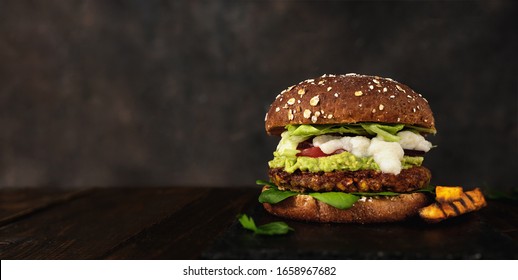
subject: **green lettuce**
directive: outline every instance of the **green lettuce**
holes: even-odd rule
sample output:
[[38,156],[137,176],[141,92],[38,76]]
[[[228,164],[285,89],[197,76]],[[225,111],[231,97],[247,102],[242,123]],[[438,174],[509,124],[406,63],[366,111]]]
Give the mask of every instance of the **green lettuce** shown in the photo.
[[299,142],[299,143],[311,137],[326,134],[351,134],[367,136],[369,135],[374,136],[378,136],[384,139],[385,141],[396,142],[400,139],[396,134],[400,131],[405,130],[409,130],[418,133],[431,134],[435,134],[436,130],[409,125],[399,124],[364,123],[357,123],[359,124],[337,125],[288,125],[285,127],[287,131],[286,135],[283,135],[283,139],[286,137],[301,137],[299,138],[291,138],[291,140],[296,140],[305,139]]

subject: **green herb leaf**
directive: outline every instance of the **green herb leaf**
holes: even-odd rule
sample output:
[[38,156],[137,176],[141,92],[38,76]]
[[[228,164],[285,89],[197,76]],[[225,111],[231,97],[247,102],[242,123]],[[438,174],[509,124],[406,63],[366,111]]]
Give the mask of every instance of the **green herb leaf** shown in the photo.
[[258,199],[260,203],[268,203],[275,204],[284,200],[292,196],[295,196],[300,193],[289,191],[284,191],[278,190],[276,186],[274,185],[269,189],[265,191],[264,191],[260,194]]
[[404,125],[391,125],[371,124],[364,124],[360,125],[370,134],[373,135],[377,135],[381,137],[386,141],[392,142],[396,142],[400,140],[400,136],[396,136],[397,132],[404,128]]
[[261,180],[256,180],[256,184],[259,185],[266,186],[264,185],[269,186],[275,188],[277,188],[277,186],[273,183],[269,181]]
[[414,191],[415,192],[425,192],[433,194],[435,194],[435,189],[436,187],[432,185],[428,185],[427,187]]
[[239,214],[237,217],[239,221],[244,228],[255,232],[256,230],[257,232],[257,228],[253,219],[245,214]]
[[238,220],[244,228],[252,231],[256,234],[267,235],[274,235],[285,234],[290,231],[294,231],[294,229],[290,227],[284,222],[274,222],[262,225],[257,227],[252,217],[249,217],[245,214],[241,214],[237,216]]
[[349,193],[335,192],[327,192],[325,193],[309,193],[309,195],[320,201],[321,201],[334,207],[340,209],[347,209],[351,207],[359,198],[359,197]]
[[265,224],[258,227],[257,226],[257,231],[255,231],[256,234],[269,235],[276,235],[285,234],[289,232],[290,230],[294,232],[294,229],[288,226],[286,223],[282,222],[273,222],[271,223]]

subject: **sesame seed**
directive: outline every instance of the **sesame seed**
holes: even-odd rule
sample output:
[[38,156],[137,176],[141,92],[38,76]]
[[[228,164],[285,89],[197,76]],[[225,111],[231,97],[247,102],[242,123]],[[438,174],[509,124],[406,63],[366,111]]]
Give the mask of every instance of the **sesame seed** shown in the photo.
[[304,118],[308,119],[308,117],[309,119],[311,115],[311,111],[309,109],[305,109],[303,114]]
[[298,94],[302,97],[305,93],[305,89],[302,88],[298,90]]
[[423,98],[424,101],[428,103],[428,100],[425,98]]
[[375,113],[376,111],[376,109],[372,109],[372,113]]
[[337,97],[339,96],[339,93],[335,93],[334,96]]
[[285,90],[287,91],[291,91],[295,86],[296,85],[293,85],[289,87]]
[[395,95],[391,95],[391,96],[388,97],[390,98],[395,98]]
[[275,112],[279,112],[280,110],[280,108],[278,106],[275,110]]
[[293,105],[295,102],[295,98],[290,98],[287,102],[288,105]]
[[322,114],[321,113],[320,111],[316,111],[314,114],[314,116],[318,117]]
[[407,98],[412,99],[412,96],[408,95],[407,94]]
[[357,106],[362,107],[362,103],[361,103]]
[[360,90],[361,91],[355,91],[354,95],[357,96],[362,96],[363,94],[364,93]]
[[380,111],[384,109],[384,105],[382,103],[381,105],[380,103],[379,108]]
[[311,118],[311,120],[314,124],[317,120],[317,116],[313,115]]
[[377,79],[373,79],[372,81],[377,84],[381,84],[380,83]]
[[336,75],[332,74],[327,75],[330,77],[336,77]]
[[387,87],[384,87],[383,90],[383,92],[387,92],[388,91]]
[[328,92],[331,91],[332,87],[328,87],[327,90]]
[[353,73],[348,73],[344,76],[355,76],[359,74]]
[[416,112],[416,108],[414,108],[411,110],[415,113]]
[[328,120],[329,119],[333,118],[333,115],[332,114],[328,114],[327,118],[328,116]]
[[401,120],[398,116],[397,121],[397,122],[401,122],[399,121]]
[[369,89],[372,89],[370,90],[374,89],[374,86],[373,85],[369,85]]
[[417,104],[417,109],[420,110],[420,106],[418,105]]
[[311,106],[316,106],[319,102],[319,96],[317,95],[311,98],[309,103],[310,103]]
[[310,83],[314,82],[314,79],[308,79],[304,82]]
[[318,85],[324,85],[325,84],[325,80],[320,80],[318,83]]
[[266,113],[264,120],[266,121],[268,117],[268,113]]
[[396,88],[401,91],[406,92],[402,87],[396,84]]
[[297,103],[300,104],[301,102],[301,100],[297,100]]

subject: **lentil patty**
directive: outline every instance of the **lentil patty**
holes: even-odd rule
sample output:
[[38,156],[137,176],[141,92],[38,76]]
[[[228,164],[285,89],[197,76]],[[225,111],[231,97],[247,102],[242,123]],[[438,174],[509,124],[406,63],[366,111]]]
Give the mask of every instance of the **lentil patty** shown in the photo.
[[378,192],[387,191],[404,193],[420,189],[428,185],[431,178],[431,173],[427,168],[420,166],[416,166],[408,169],[404,169],[398,175],[372,170],[346,171],[322,172],[309,172],[297,170],[293,173],[289,173],[280,168],[275,168],[269,169],[269,174],[270,180],[282,190],[290,190],[300,192],[307,192],[311,191],[322,192],[328,192],[332,191],[343,192]]

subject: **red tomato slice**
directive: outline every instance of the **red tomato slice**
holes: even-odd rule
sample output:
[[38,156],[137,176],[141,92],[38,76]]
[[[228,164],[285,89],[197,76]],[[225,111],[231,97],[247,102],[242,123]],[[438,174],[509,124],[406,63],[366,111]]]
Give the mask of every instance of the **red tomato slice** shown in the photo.
[[299,156],[304,156],[317,158],[318,157],[324,157],[329,155],[327,154],[326,154],[318,147],[312,147],[304,149],[303,149],[296,155]]

